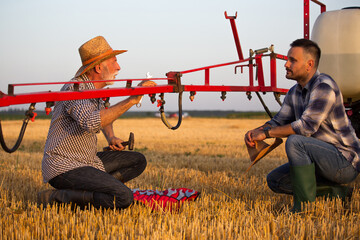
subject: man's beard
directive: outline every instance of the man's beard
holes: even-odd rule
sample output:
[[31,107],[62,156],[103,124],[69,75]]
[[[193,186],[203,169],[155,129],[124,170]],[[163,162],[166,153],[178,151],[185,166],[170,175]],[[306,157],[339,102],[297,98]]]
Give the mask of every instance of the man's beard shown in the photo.
[[288,79],[295,80],[292,78],[293,72],[290,70],[286,69],[286,73],[285,77]]
[[109,80],[104,83],[107,85],[113,85],[114,83],[114,82],[110,80],[115,80],[115,78],[117,74],[117,73],[113,75],[110,77],[109,74],[110,76],[108,69],[104,70],[106,71],[104,75],[103,74],[103,79],[105,80]]

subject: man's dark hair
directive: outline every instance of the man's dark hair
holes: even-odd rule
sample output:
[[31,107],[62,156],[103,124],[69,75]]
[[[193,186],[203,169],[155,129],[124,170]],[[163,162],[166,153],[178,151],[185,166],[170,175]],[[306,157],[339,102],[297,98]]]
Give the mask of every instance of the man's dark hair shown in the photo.
[[306,39],[297,39],[290,44],[291,47],[299,47],[303,48],[305,52],[313,56],[315,60],[315,67],[318,67],[319,62],[321,55],[321,50],[318,45],[318,44],[310,40]]

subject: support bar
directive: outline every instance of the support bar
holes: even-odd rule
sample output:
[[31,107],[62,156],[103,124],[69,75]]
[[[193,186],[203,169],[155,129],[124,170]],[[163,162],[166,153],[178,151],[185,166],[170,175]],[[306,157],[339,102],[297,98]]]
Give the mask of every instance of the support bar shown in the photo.
[[[305,0],[304,1],[304,38],[306,39],[310,39],[310,19],[310,0]],[[320,5],[321,10],[321,14],[322,13],[326,11],[326,5],[317,0],[311,0],[313,2],[319,5]]]
[[237,16],[237,11],[235,15],[236,16],[228,16],[226,11],[223,13],[225,14],[225,18],[230,20],[230,22],[236,46],[239,59],[239,60],[243,60],[244,59],[242,51],[238,34],[235,22],[235,20]]

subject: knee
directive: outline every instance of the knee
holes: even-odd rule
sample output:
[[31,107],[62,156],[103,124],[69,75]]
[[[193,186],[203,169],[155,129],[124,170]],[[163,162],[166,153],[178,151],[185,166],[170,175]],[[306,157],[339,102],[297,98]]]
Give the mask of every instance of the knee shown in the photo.
[[276,185],[277,181],[275,180],[273,175],[271,171],[267,176],[266,179],[268,187],[274,192],[277,192],[277,186],[276,188],[277,184]]
[[273,170],[267,175],[266,179],[268,187],[274,192],[277,193],[281,193],[290,194],[292,193],[290,176],[289,169],[289,164],[285,164]]
[[128,191],[122,191],[121,195],[116,195],[115,198],[115,203],[117,208],[119,208],[123,209],[128,207],[133,203],[134,199],[133,193],[129,188]]
[[145,157],[142,153],[136,152],[133,153],[136,154],[137,162],[137,163],[139,170],[141,170],[142,173],[145,169],[147,165],[147,161]]
[[291,151],[292,149],[297,146],[301,145],[303,136],[295,134],[289,136],[288,137],[285,144],[286,151],[292,152]]
[[130,206],[133,202],[134,201],[134,197],[132,192],[130,189],[126,195],[125,193],[124,200],[122,202],[122,208],[126,208]]
[[289,161],[290,165],[293,166],[307,165],[312,163],[308,156],[309,156],[308,149],[306,145],[308,139],[309,138],[301,135],[290,135],[287,140],[285,146],[286,153]]

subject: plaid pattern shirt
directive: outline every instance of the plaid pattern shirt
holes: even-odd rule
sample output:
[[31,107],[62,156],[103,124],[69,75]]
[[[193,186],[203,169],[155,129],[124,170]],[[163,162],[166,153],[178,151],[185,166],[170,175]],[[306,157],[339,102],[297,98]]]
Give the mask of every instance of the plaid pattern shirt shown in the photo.
[[[103,164],[97,156],[97,135],[101,129],[100,110],[104,107],[102,99],[85,99],[83,100],[75,100],[56,102],[45,146],[42,164],[42,173],[44,182],[47,182],[51,179],[61,174],[79,167],[91,166],[100,170],[105,171]],[[95,89],[93,83],[83,83],[79,85],[79,90],[90,89]],[[60,91],[68,91],[73,90],[73,84],[65,84]],[[85,74],[71,81],[86,81],[90,81]]]
[[344,108],[342,95],[335,81],[328,75],[317,72],[303,89],[298,83],[290,89],[285,97],[284,102],[279,112],[268,123],[273,126],[277,126],[291,124],[292,128],[296,134],[302,135],[308,137],[312,137],[334,145],[353,166],[360,172],[360,161],[359,157],[360,151],[360,143],[350,122],[347,116]]

